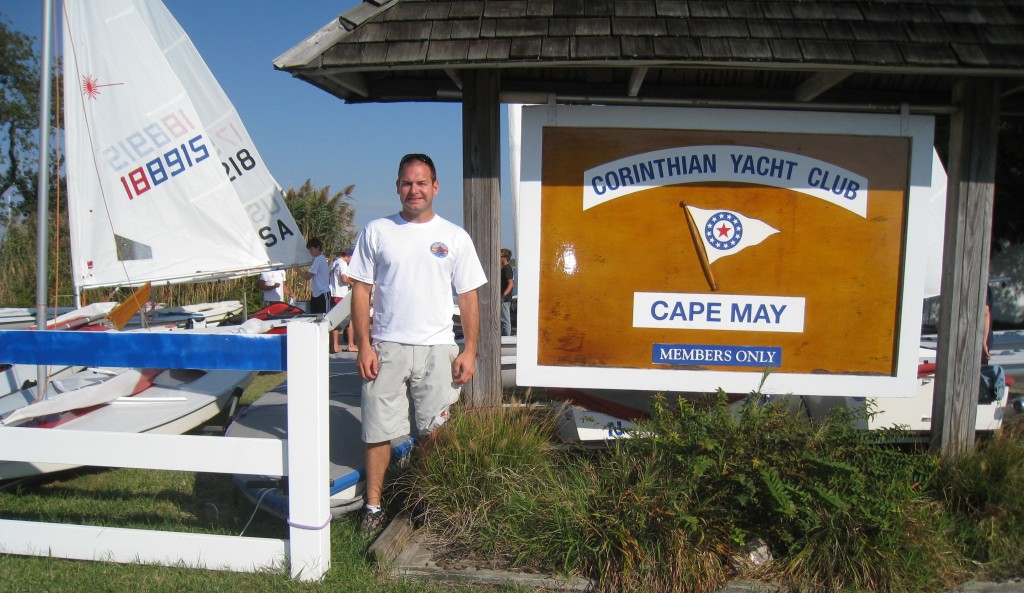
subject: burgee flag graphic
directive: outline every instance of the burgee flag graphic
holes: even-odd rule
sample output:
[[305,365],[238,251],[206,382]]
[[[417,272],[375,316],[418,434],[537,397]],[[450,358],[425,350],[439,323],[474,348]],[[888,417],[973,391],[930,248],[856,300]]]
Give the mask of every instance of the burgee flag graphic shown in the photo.
[[760,243],[770,236],[780,231],[759,220],[745,216],[737,212],[726,210],[707,210],[687,205],[686,207],[692,217],[697,231],[701,234],[708,263],[712,263],[721,258],[735,254],[746,248]]
[[685,212],[687,224],[699,260],[710,289],[714,291],[718,291],[718,286],[710,266],[712,262],[723,257],[737,253],[747,247],[758,244],[779,231],[759,220],[748,217],[733,211],[723,210],[707,210],[691,206],[684,201],[679,204]]

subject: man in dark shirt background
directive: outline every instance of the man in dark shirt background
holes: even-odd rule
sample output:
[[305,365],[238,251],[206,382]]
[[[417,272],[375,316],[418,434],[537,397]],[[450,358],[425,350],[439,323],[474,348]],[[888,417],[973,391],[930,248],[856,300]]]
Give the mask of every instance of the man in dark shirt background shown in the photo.
[[500,252],[501,266],[502,311],[502,336],[512,336],[511,312],[512,296],[514,284],[514,271],[510,264],[511,252],[508,248],[502,248]]

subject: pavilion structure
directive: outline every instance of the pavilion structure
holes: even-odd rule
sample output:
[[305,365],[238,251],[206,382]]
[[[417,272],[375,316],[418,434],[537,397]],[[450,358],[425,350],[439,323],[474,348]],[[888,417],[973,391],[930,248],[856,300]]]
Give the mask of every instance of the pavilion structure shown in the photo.
[[948,185],[938,362],[933,415],[933,449],[960,452],[972,446],[990,240],[997,134],[1001,118],[1020,114],[1024,85],[1024,0],[707,0],[363,0],[275,60],[275,66],[348,102],[462,102],[465,221],[491,279],[481,292],[481,357],[478,373],[467,390],[471,403],[492,403],[500,400],[499,281],[500,154],[499,111],[501,103],[546,103],[588,105],[691,106],[752,109],[925,114],[937,116],[941,138],[948,133]]

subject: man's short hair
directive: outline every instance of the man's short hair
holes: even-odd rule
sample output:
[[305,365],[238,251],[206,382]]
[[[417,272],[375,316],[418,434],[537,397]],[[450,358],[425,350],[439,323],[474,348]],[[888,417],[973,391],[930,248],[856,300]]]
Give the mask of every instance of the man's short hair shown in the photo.
[[321,241],[318,237],[313,237],[307,241],[306,246],[307,249],[312,248],[316,248],[321,251],[323,251],[323,246]]
[[511,252],[510,250],[506,248],[502,248],[500,252],[500,256],[503,258],[511,259]]
[[410,153],[402,157],[398,170],[400,178],[402,168],[408,163],[412,161],[419,161],[427,165],[431,172],[431,181],[436,181],[436,169],[432,160],[428,155],[421,153]]

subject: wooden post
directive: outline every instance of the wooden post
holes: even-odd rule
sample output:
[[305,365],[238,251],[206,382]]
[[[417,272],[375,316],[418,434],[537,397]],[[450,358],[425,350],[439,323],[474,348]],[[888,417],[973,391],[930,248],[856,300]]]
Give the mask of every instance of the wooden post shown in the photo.
[[480,302],[480,336],[476,375],[465,387],[465,400],[469,406],[500,405],[502,397],[500,358],[500,182],[500,166],[499,73],[494,70],[467,70],[463,78],[464,225],[473,240],[489,281],[478,291]]
[[985,298],[988,277],[996,155],[999,117],[999,85],[997,81],[982,79],[965,79],[957,82],[952,93],[958,109],[951,119],[948,186],[936,376],[933,399],[931,434],[931,451],[946,454],[958,454],[973,450],[979,389]]

